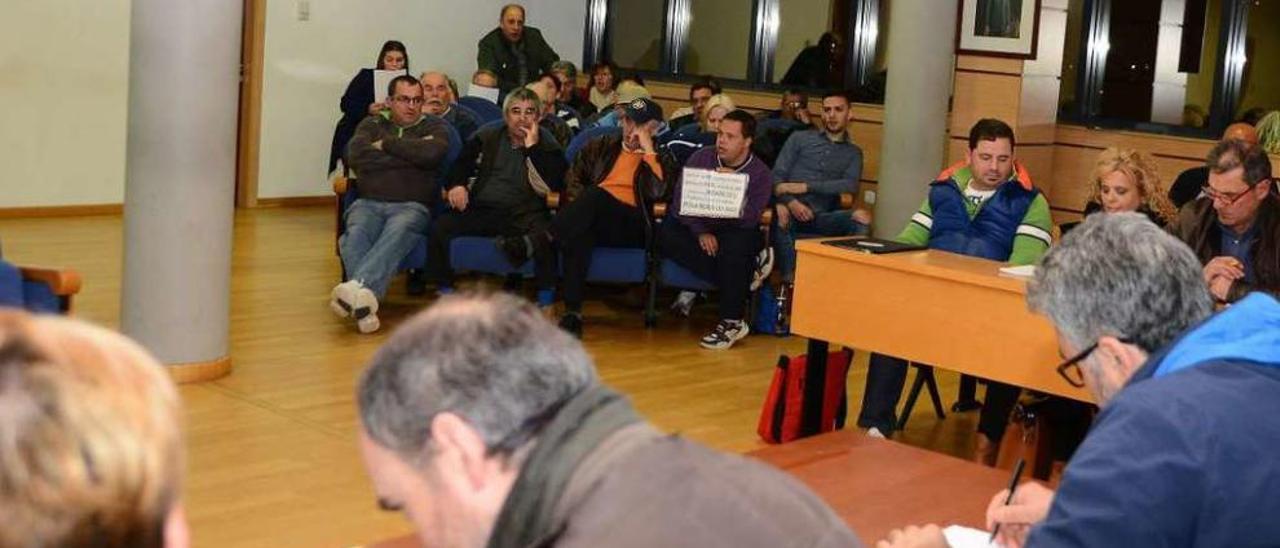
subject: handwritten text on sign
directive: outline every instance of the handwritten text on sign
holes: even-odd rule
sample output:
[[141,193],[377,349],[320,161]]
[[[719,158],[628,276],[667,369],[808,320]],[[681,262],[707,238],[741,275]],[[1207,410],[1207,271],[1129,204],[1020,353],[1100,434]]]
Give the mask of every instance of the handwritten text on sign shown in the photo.
[[741,216],[749,177],[743,173],[723,173],[705,169],[685,168],[683,172],[683,180],[681,190],[680,214],[684,216],[714,218],[737,218]]

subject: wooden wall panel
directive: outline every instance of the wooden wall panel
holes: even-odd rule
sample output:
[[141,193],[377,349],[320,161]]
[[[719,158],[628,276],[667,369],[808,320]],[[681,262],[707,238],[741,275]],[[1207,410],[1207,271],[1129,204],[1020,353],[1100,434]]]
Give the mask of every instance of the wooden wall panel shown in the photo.
[[862,180],[878,181],[879,160],[883,128],[882,124],[856,121],[850,124],[850,133],[853,140],[861,149],[863,153],[863,167]]
[[1019,143],[1038,144],[1053,144],[1056,139],[1057,115],[1060,81],[1056,76],[1034,75],[1024,75],[1021,81],[1021,93],[1019,101],[1019,109],[1015,126],[1015,135]]
[[1042,190],[1052,205],[1054,181],[1053,173],[1054,157],[1053,145],[1038,146],[1018,146],[1016,150],[1017,159],[1028,171],[1035,185]]
[[957,55],[956,60],[956,70],[962,70],[988,72],[1000,73],[1017,76],[1023,73],[1024,64],[1023,60],[1005,58],[969,55]]
[[1051,184],[1053,191],[1050,203],[1053,208],[1078,211],[1082,211],[1091,191],[1090,184],[1094,164],[1099,151],[1094,149],[1059,145],[1054,149],[1054,167]]
[[955,75],[955,85],[950,130],[951,136],[966,136],[974,123],[983,118],[996,118],[1004,120],[1015,126],[1019,112],[1021,88],[1021,77],[1006,75],[957,71]]

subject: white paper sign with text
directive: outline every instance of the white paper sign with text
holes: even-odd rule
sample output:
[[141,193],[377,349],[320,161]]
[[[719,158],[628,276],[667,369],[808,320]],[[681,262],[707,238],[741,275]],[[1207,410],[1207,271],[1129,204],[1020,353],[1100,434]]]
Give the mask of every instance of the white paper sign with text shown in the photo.
[[739,218],[742,214],[749,177],[746,173],[724,173],[706,169],[684,168],[681,190],[680,215],[692,217],[719,218]]

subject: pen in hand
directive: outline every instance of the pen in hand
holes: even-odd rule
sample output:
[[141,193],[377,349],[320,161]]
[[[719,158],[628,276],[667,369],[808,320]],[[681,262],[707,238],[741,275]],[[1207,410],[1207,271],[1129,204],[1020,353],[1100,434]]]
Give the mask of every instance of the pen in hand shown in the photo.
[[[1009,492],[1004,503],[1006,506],[1010,504],[1021,475],[1025,466],[1025,460],[1021,458],[1016,463],[1008,490]],[[994,542],[1000,529],[1000,523],[996,523],[992,531],[988,544]]]

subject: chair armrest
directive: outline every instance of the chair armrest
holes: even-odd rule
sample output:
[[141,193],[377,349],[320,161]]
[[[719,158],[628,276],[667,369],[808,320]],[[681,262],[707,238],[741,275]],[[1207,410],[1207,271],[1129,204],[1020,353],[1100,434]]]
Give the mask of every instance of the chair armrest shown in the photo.
[[339,175],[333,181],[332,185],[334,193],[340,196],[348,192],[349,182],[347,177]]
[[79,292],[82,285],[82,279],[79,273],[73,270],[22,266],[18,266],[23,279],[41,282],[49,286],[52,293],[60,297],[70,296]]
[[844,210],[853,209],[856,203],[855,195],[851,193],[839,193],[839,209]]
[[549,209],[554,210],[558,209],[560,205],[561,199],[561,193],[554,191],[549,191],[546,196],[546,205]]
[[774,216],[774,211],[772,207],[769,207],[761,212],[760,223],[762,227],[767,228],[772,224]]
[[664,202],[657,202],[652,205],[652,210],[654,218],[662,218],[666,216],[668,209],[668,204]]

